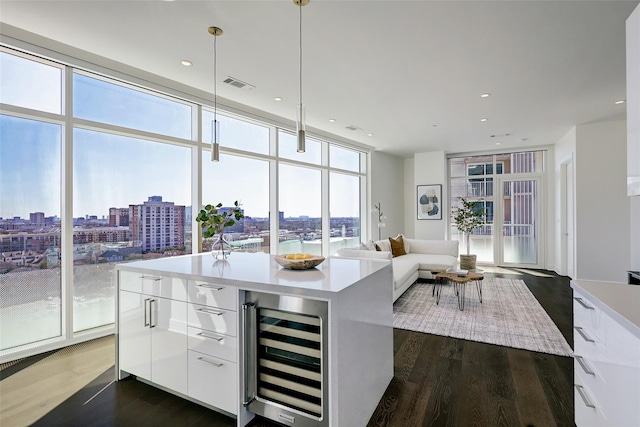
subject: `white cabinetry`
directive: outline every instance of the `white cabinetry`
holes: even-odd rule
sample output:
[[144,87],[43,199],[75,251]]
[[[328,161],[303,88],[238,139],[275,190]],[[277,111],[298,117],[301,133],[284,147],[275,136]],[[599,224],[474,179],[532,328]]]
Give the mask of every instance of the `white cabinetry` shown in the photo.
[[[186,280],[180,279],[145,275],[138,273],[119,271],[120,290],[119,295],[119,335],[118,350],[119,369],[181,393],[187,393],[187,323]],[[181,299],[158,296],[163,295]]]
[[237,338],[238,324],[238,292],[236,287],[209,282],[190,280],[188,284],[188,308],[187,312],[188,330],[188,396],[233,414],[237,414],[238,396]]
[[640,426],[640,337],[636,336],[601,309],[594,301],[594,297],[586,293],[582,293],[574,288],[574,364],[575,396],[575,418],[577,427],[592,426]]

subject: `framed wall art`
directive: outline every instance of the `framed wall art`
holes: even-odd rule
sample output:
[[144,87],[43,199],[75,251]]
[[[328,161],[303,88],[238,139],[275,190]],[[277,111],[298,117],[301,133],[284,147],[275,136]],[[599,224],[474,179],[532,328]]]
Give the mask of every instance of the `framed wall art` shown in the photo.
[[417,185],[417,220],[442,220],[442,185],[438,184],[432,185]]

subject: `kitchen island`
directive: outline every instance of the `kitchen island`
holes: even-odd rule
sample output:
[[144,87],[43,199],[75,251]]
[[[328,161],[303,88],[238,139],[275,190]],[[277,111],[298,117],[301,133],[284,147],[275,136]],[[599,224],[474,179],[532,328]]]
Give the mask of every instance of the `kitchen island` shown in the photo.
[[[290,426],[365,426],[393,376],[392,269],[390,261],[328,258],[316,268],[301,271],[284,269],[275,262],[273,255],[257,253],[232,253],[227,261],[216,260],[208,253],[202,254],[118,264],[118,279],[116,377],[122,379],[130,375],[163,389],[236,418],[238,426],[244,426],[258,413]],[[273,379],[277,360],[286,361],[288,351],[296,360],[282,369],[287,371],[286,378]],[[278,301],[275,307],[260,308],[271,296]],[[318,306],[322,314],[304,313],[306,306]],[[305,371],[305,363],[318,372]],[[287,332],[297,335],[282,338]]]

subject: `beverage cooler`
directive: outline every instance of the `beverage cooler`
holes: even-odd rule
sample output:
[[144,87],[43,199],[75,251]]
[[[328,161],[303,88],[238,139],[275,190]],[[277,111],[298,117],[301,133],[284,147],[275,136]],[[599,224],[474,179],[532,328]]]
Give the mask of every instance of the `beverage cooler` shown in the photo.
[[328,307],[327,302],[303,298],[254,292],[246,292],[243,306],[242,329],[244,340],[244,365],[243,404],[250,412],[289,426],[316,427],[329,425],[328,408],[327,323]]

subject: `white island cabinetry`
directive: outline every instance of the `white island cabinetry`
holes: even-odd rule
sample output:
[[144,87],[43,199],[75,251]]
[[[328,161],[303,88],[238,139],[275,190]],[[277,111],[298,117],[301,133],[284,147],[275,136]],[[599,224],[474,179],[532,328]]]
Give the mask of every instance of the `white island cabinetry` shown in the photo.
[[640,426],[640,286],[578,280],[571,283],[574,293],[574,368],[575,394],[575,420],[577,427],[594,426]]
[[[248,425],[256,414],[242,403],[247,397],[247,388],[251,383],[249,348],[258,330],[255,324],[247,329],[246,307],[248,294],[277,295],[289,304],[293,301],[315,300],[328,307],[324,330],[327,338],[325,366],[327,377],[323,416],[318,425],[333,427],[353,427],[366,425],[393,376],[393,354],[392,267],[389,261],[329,258],[317,267],[307,271],[285,270],[275,262],[273,254],[233,253],[226,262],[215,261],[209,253],[118,264],[118,302],[116,372],[118,380],[131,375],[202,405],[234,417],[239,427]],[[277,418],[286,425],[298,426],[304,417],[298,414],[294,417]],[[279,310],[294,311],[294,307],[282,306]]]
[[[132,272],[120,271],[119,276],[119,330],[118,357],[120,370],[124,371],[181,393],[187,393],[186,369],[187,353],[187,327],[186,280]],[[162,297],[158,295],[173,296],[173,298]]]

